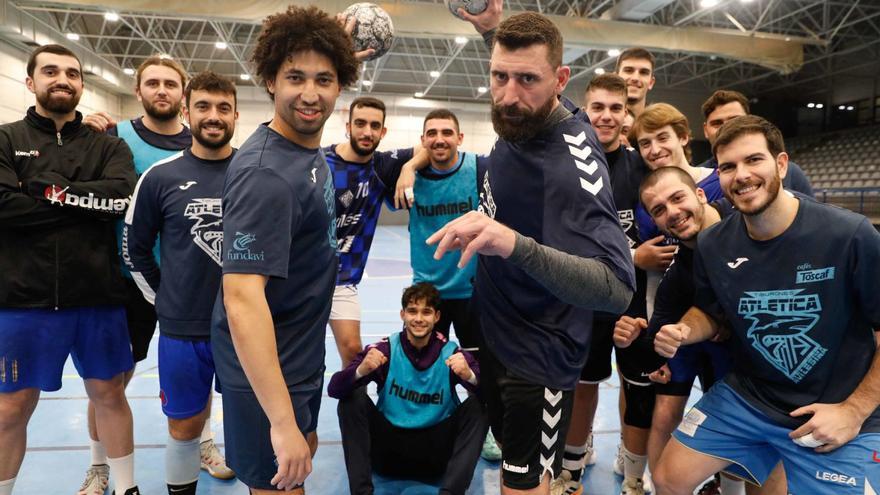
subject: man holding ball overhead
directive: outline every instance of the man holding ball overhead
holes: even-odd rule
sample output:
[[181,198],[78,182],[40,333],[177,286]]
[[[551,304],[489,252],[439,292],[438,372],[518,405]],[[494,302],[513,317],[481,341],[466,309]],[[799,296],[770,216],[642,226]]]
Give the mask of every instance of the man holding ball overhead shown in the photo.
[[252,59],[275,107],[272,122],[259,126],[239,150],[228,167],[222,198],[224,235],[222,289],[214,309],[211,338],[218,379],[222,382],[226,448],[229,463],[252,493],[303,493],[302,484],[311,471],[311,458],[317,445],[315,433],[322,392],[326,328],[336,274],[336,248],[332,176],[319,145],[323,128],[342,89],[357,81],[359,65],[349,36],[335,20],[317,8],[291,7],[265,19]]
[[572,115],[558,98],[569,80],[570,68],[562,66],[562,37],[557,27],[545,17],[535,13],[517,14],[500,23],[501,1],[496,0],[479,16],[466,15],[481,34],[494,33],[490,72],[493,126],[499,137],[489,157],[488,169],[480,175],[480,209],[453,220],[427,240],[438,245],[435,259],[450,249],[462,249],[461,267],[479,253],[475,286],[485,343],[481,366],[491,425],[502,446],[502,494],[549,494],[550,480],[559,474],[575,385],[588,354],[593,310],[621,313],[627,307],[635,285],[633,267],[625,235],[619,226],[603,150],[588,122]]

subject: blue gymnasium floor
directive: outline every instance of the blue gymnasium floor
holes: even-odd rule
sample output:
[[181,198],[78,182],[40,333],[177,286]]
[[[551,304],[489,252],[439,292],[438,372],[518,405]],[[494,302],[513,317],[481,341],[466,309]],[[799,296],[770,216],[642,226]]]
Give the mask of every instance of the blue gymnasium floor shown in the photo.
[[[59,392],[43,394],[29,426],[28,450],[14,490],[17,495],[74,494],[82,481],[89,459],[85,389],[69,359],[64,372],[63,388]],[[402,226],[383,226],[378,229],[367,270],[368,275],[360,286],[362,309],[362,337],[365,345],[400,329],[399,296],[410,280],[408,231]],[[166,421],[159,404],[156,345],[158,334],[153,341],[148,358],[139,365],[127,392],[134,415],[136,478],[143,495],[167,494],[164,475],[164,447],[167,436]],[[612,465],[619,438],[617,402],[619,384],[616,376],[601,386],[599,408],[595,424],[595,446],[598,453],[598,463],[586,471],[585,495],[611,495],[619,493],[620,478],[613,474]],[[318,423],[320,443],[313,465],[313,470],[306,483],[307,494],[348,494],[340,435],[336,415],[337,401],[328,397],[325,392]],[[480,459],[468,495],[499,494],[499,464]],[[436,487],[413,482],[377,478],[375,482],[376,495],[419,495],[436,494]],[[245,495],[248,489],[236,481],[219,481],[202,472],[198,488],[198,494]],[[216,442],[223,447],[221,395],[215,395],[212,422]],[[327,335],[327,378],[340,367],[340,361],[328,326]]]

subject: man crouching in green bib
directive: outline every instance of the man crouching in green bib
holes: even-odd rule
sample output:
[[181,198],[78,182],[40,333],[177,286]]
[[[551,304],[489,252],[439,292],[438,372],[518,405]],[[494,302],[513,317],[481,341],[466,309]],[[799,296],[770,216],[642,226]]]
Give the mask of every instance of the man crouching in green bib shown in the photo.
[[[401,316],[405,330],[368,346],[343,370],[333,375],[328,387],[329,395],[340,400],[338,414],[351,495],[369,495],[373,493],[372,475],[373,471],[384,476],[417,479],[440,478],[440,495],[463,495],[470,484],[488,427],[484,409],[474,396],[460,402],[454,386],[459,384],[472,393],[477,391],[479,367],[475,359],[433,328],[440,318],[440,293],[430,283],[420,283],[407,288],[403,293]],[[370,382],[377,383],[378,401],[375,405],[367,394],[366,385]]]

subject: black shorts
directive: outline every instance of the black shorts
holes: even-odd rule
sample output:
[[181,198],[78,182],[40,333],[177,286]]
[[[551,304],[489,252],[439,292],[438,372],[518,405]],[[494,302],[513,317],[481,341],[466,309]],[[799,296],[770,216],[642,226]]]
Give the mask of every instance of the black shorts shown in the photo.
[[593,320],[591,341],[587,360],[582,370],[579,382],[582,384],[597,384],[606,381],[611,377],[612,373],[611,359],[613,346],[613,330],[615,321],[597,318]]
[[487,401],[490,424],[496,439],[500,441],[502,448],[502,483],[507,487],[522,490],[533,489],[539,485],[545,472],[549,472],[551,480],[559,475],[564,452],[565,440],[571,417],[574,391],[553,389],[529,381],[510,372],[486,349],[482,349],[481,384]]
[[139,362],[146,358],[152,337],[157,325],[157,318],[154,306],[145,299],[143,294],[132,279],[125,277],[127,296],[125,307],[126,315],[134,362]]
[[[250,488],[269,490],[276,490],[270,483],[277,471],[277,466],[270,436],[270,423],[253,392],[230,391],[223,389],[223,413],[226,462],[235,472],[238,479]],[[323,369],[314,377],[291,388],[290,393],[297,424],[301,432],[305,435],[316,430],[323,388]]]
[[442,316],[434,328],[449,339],[450,333],[450,326],[454,327],[459,344],[462,349],[470,351],[479,350],[480,335],[479,318],[471,303],[472,299],[441,299],[439,310]]

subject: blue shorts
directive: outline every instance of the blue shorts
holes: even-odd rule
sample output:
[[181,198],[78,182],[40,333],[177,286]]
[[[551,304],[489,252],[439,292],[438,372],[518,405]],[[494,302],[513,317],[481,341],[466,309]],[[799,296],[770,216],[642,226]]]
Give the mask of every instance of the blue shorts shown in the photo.
[[680,347],[674,357],[667,362],[671,375],[671,382],[664,384],[654,384],[658,395],[689,396],[696,378],[700,377],[702,389],[706,391],[717,381],[724,377],[731,367],[731,359],[730,352],[724,344],[713,342],[702,342]]
[[[243,392],[225,390],[223,396],[223,408],[225,451],[228,466],[234,470],[238,479],[250,488],[269,490],[276,489],[269,483],[278,470],[270,437],[270,424],[253,391]],[[314,377],[291,388],[290,393],[298,427],[304,435],[316,430],[323,389],[323,368]]]
[[880,490],[880,433],[862,433],[843,446],[829,453],[819,454],[812,449],[798,446],[787,436],[792,430],[776,423],[749,404],[724,382],[719,382],[690,410],[674,434],[675,439],[691,449],[709,456],[731,461],[725,472],[757,484],[762,484],[779,461],[783,462],[788,482],[788,492],[792,495],[864,495]]
[[[215,371],[210,341],[191,341],[160,335],[158,346],[158,358],[160,391],[163,413],[168,417],[174,419],[186,419],[197,415],[205,409],[209,402],[212,382],[214,381]],[[220,392],[218,382],[216,390]]]
[[37,388],[44,391],[55,391],[61,388],[63,371],[68,355],[72,356],[73,362],[80,376],[84,379],[108,380],[134,367],[124,308],[120,306],[97,306],[56,310],[38,309],[0,309],[0,393],[9,393],[28,388]]

